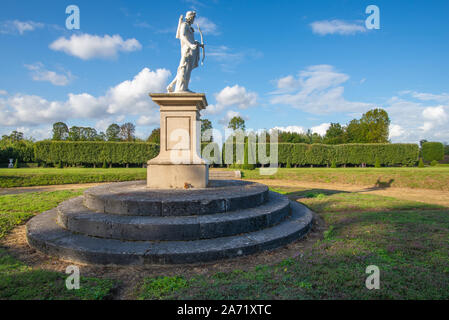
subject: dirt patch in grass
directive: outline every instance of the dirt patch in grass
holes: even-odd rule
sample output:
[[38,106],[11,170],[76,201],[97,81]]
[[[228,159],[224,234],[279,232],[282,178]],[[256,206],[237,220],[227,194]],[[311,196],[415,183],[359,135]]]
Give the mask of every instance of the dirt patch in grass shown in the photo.
[[34,192],[46,192],[66,190],[75,190],[88,188],[97,186],[105,183],[87,183],[85,184],[78,184],[56,185],[42,186],[24,187],[4,188],[0,188],[0,195],[5,195],[18,194]]
[[348,184],[334,183],[306,182],[291,180],[274,180],[247,180],[249,181],[253,181],[268,185],[275,188],[292,189],[296,189],[300,188],[305,190],[312,189],[320,189],[335,190],[335,192],[343,191],[356,193],[380,195],[381,196],[391,197],[404,200],[416,201],[429,204],[434,204],[449,207],[449,191],[445,191],[424,189],[400,188],[395,188],[391,187],[387,188],[368,186],[357,186]]
[[140,266],[129,266],[125,267],[117,266],[84,265],[60,260],[43,254],[29,247],[26,238],[26,227],[23,225],[17,227],[13,230],[0,242],[0,246],[6,249],[10,255],[33,268],[53,271],[64,272],[69,265],[79,265],[81,277],[82,276],[117,280],[118,287],[115,293],[114,299],[136,299],[136,294],[135,289],[145,278],[163,276],[169,276],[169,277],[181,275],[188,278],[200,275],[208,276],[221,272],[230,272],[236,269],[243,270],[248,270],[260,265],[274,265],[286,259],[298,257],[302,255],[304,251],[311,248],[318,240],[323,238],[323,233],[326,228],[324,220],[315,214],[313,226],[311,230],[305,237],[286,246],[272,251],[268,251],[249,256],[215,262],[183,265],[162,265]]

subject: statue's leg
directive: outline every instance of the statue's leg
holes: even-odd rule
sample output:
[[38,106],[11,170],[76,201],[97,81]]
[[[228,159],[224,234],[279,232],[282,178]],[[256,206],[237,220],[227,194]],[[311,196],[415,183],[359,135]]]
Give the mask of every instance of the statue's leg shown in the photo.
[[185,76],[186,66],[180,66],[178,69],[178,73],[176,81],[176,92],[181,92],[186,91],[187,87]]
[[192,69],[190,65],[189,64],[186,68],[185,73],[185,83],[186,81],[185,91],[191,92],[188,87],[190,82],[191,75]]
[[167,92],[172,93],[170,92],[174,92],[174,89],[177,82],[177,75],[173,80],[167,87]]

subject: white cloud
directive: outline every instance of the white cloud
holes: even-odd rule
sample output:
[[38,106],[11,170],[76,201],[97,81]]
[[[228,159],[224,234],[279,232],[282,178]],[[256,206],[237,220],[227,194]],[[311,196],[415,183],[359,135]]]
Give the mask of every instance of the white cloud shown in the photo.
[[422,112],[423,117],[428,120],[437,122],[438,123],[442,123],[446,122],[448,117],[443,106],[439,105],[441,106],[433,107],[429,107],[425,108]]
[[117,57],[119,51],[124,52],[130,52],[140,50],[142,46],[139,41],[133,38],[131,39],[123,40],[120,35],[105,35],[102,37],[96,35],[84,34],[78,35],[74,34],[68,39],[62,37],[50,44],[50,49],[57,51],[62,51],[68,54],[79,58],[85,60],[96,58],[112,58]]
[[159,125],[160,121],[159,115],[157,114],[153,114],[149,116],[142,115],[144,116],[139,117],[139,118],[137,121],[137,125],[144,126],[148,126]]
[[272,94],[276,95],[271,99],[271,104],[285,104],[304,111],[315,114],[323,114],[336,112],[353,111],[361,112],[368,109],[371,105],[367,103],[347,101],[343,96],[344,90],[342,84],[348,81],[349,76],[343,73],[336,71],[334,67],[330,65],[313,65],[299,72],[298,78],[293,77],[292,75],[276,80],[277,90]]
[[223,89],[217,94],[215,94],[216,104],[214,105],[209,105],[205,112],[208,114],[215,114],[219,113],[228,107],[232,106],[236,106],[241,109],[245,109],[249,107],[254,106],[257,102],[257,94],[254,92],[250,92],[246,90],[246,88],[235,84],[232,88],[228,86]]
[[43,28],[45,24],[32,21],[24,21],[15,20],[11,21],[5,21],[0,24],[0,34],[18,34],[22,35],[26,32],[29,31],[33,31],[39,28]]
[[170,72],[165,69],[159,69],[154,72],[145,67],[131,80],[127,80],[109,89],[104,96],[95,97],[87,93],[76,94],[70,93],[66,101],[49,101],[41,97],[32,95],[20,94],[3,98],[0,97],[0,110],[2,113],[0,120],[0,125],[7,126],[24,126],[24,125],[35,126],[43,124],[49,124],[56,121],[65,121],[69,119],[92,119],[107,118],[113,116],[122,119],[130,115],[146,116],[148,122],[150,116],[159,119],[153,111],[157,108],[148,96],[149,92],[162,92],[166,85],[170,76]]
[[390,137],[393,142],[417,142],[422,139],[438,141],[449,141],[449,130],[446,129],[449,127],[449,105],[429,105],[430,98],[436,102],[440,101],[446,94],[424,94],[413,91],[400,91],[401,97],[392,97],[387,103],[385,109],[389,114],[394,124],[390,126]]
[[406,90],[408,91],[403,91],[399,93],[402,95],[409,95],[416,99],[423,101],[435,101],[441,103],[449,103],[449,94],[444,93],[440,94],[421,93],[421,92],[412,91]]
[[47,81],[57,86],[66,86],[70,81],[73,77],[70,72],[66,72],[66,74],[60,74],[54,71],[47,70],[42,63],[37,63],[32,65],[25,65],[26,68],[31,71],[31,75],[33,80],[38,81]]
[[220,34],[218,30],[218,28],[216,24],[207,18],[202,16],[199,16],[199,17],[195,19],[195,25],[198,23],[200,27],[202,32],[205,34],[216,35]]
[[423,118],[426,120],[422,126],[419,128],[421,129],[425,132],[427,132],[436,127],[445,124],[447,121],[448,117],[445,111],[443,106],[438,106],[436,107],[428,107],[423,110],[422,113]]
[[391,124],[389,128],[389,139],[399,138],[400,137],[404,135],[405,131],[400,125],[395,124]]
[[206,47],[207,52],[207,56],[216,61],[221,65],[222,71],[227,72],[234,72],[237,66],[241,63],[246,59],[257,59],[262,57],[263,53],[259,51],[253,49],[241,50],[239,51],[235,49],[230,48],[224,45],[218,46],[214,46],[210,45]]
[[301,134],[306,132],[304,128],[300,126],[288,126],[284,127],[280,126],[275,126],[277,127],[272,128],[272,130],[278,130],[284,132],[288,132]]
[[333,34],[346,35],[352,35],[358,33],[362,33],[367,31],[362,21],[353,22],[351,23],[340,20],[334,19],[336,20],[328,20],[316,21],[310,24],[312,29],[313,33],[321,35]]
[[0,90],[0,95],[6,95],[9,93],[5,90]]
[[321,125],[315,126],[311,128],[312,133],[316,133],[321,136],[324,136],[329,128],[330,127],[330,123],[322,123]]
[[228,125],[230,120],[235,117],[240,117],[245,120],[248,120],[249,118],[245,116],[241,115],[241,113],[237,111],[229,110],[228,110],[223,118],[219,120],[219,123],[225,126],[227,126]]
[[31,138],[37,141],[51,138],[52,134],[52,126],[47,125],[39,128],[19,127],[18,126],[15,130],[19,132],[22,132],[26,138]]

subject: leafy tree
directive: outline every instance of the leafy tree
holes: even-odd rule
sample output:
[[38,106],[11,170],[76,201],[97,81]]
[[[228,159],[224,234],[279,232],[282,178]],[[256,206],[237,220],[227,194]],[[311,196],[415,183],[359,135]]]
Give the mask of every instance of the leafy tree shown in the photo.
[[245,121],[239,116],[235,116],[229,121],[228,128],[229,128],[235,131],[241,129],[239,130],[245,131],[246,127],[245,125]]
[[107,141],[120,141],[120,126],[117,124],[113,123],[107,128],[106,133],[106,137]]
[[9,141],[7,142],[14,143],[25,140],[24,139],[24,134],[21,132],[16,131],[12,131],[10,135],[4,135],[2,136],[2,140]]
[[77,126],[72,126],[69,130],[68,136],[68,140],[73,141],[80,141],[81,139],[81,128]]
[[345,140],[349,143],[363,143],[365,139],[364,138],[364,130],[359,120],[355,119],[352,119],[346,128],[346,136]]
[[362,127],[362,142],[369,143],[385,143],[389,142],[389,132],[390,120],[388,114],[384,109],[376,108],[365,113],[360,120],[360,124]]
[[95,141],[106,141],[106,136],[104,132],[100,132],[95,138]]
[[135,137],[135,125],[129,122],[124,124],[120,127],[120,136],[121,140],[127,141],[129,142],[134,141]]
[[157,129],[153,129],[150,135],[147,140],[147,142],[151,143],[160,144],[160,128],[155,128]]
[[[207,130],[211,130],[213,129],[211,121],[207,119],[201,119],[201,135],[203,138],[203,133],[207,131]],[[213,136],[211,135],[209,140],[201,140],[204,142],[213,142]]]
[[326,144],[343,144],[345,141],[345,131],[343,127],[338,123],[331,123],[330,126],[326,132],[323,141]]
[[52,140],[56,141],[60,141],[65,140],[68,138],[69,134],[69,130],[67,125],[63,122],[57,122],[53,124],[53,128],[52,133],[53,133],[52,138]]
[[96,129],[89,127],[81,127],[80,134],[81,141],[95,141],[98,135]]

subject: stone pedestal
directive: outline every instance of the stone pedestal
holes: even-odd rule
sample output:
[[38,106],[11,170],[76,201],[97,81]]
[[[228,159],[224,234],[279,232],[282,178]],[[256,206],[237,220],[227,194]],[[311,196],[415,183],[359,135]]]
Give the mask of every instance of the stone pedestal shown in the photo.
[[147,172],[147,187],[155,189],[170,189],[203,188],[207,187],[208,183],[208,165],[207,161],[201,158],[201,134],[200,111],[206,108],[207,104],[205,94],[195,93],[157,93],[155,94],[150,94],[152,100],[160,106],[160,152],[157,157],[148,161]]

